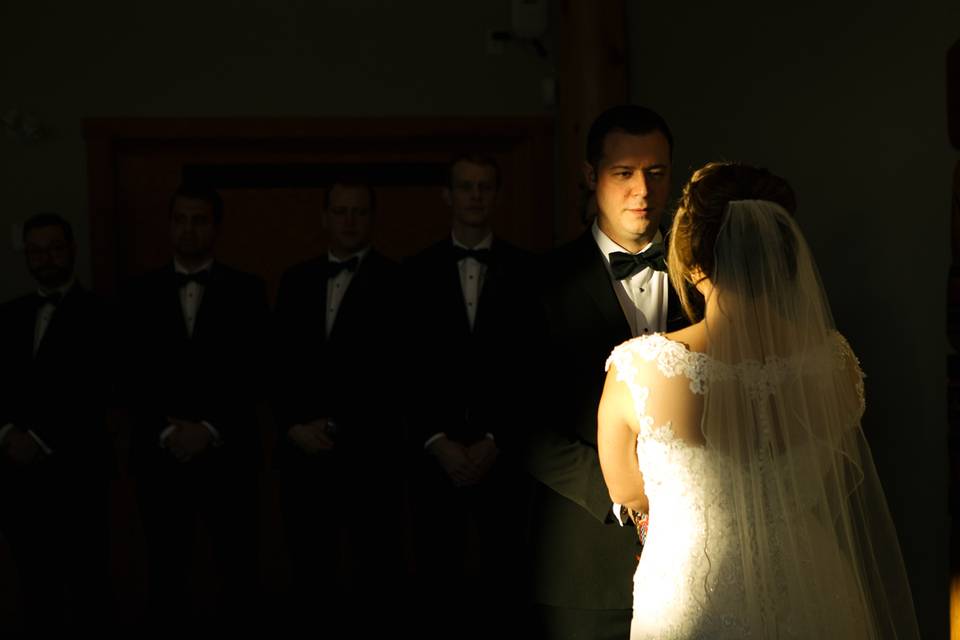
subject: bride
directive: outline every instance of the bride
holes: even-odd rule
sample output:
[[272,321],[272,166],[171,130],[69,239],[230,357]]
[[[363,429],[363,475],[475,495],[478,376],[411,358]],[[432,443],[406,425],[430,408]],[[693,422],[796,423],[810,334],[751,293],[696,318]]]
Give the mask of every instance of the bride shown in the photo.
[[917,638],[918,630],[897,539],[860,422],[864,407],[863,375],[851,347],[836,330],[809,249],[787,210],[793,208],[793,193],[786,181],[763,170],[736,163],[712,163],[697,171],[685,187],[671,233],[668,272],[692,321],[695,307],[704,309],[703,318],[685,330],[636,338],[617,347],[609,358],[607,380],[599,410],[598,444],[602,469],[612,500],[649,516],[649,534],[635,574],[631,639],[754,638]]

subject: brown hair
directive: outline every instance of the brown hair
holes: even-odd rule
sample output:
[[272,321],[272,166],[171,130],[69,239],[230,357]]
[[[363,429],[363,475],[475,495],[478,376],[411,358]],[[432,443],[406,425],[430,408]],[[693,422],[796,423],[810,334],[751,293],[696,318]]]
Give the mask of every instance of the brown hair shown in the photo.
[[456,156],[447,163],[446,170],[447,187],[453,187],[454,170],[457,164],[464,162],[486,167],[490,167],[494,170],[496,185],[498,189],[501,185],[501,175],[499,163],[494,157],[477,153],[465,153]]
[[715,249],[716,241],[726,216],[728,205],[733,200],[766,200],[778,204],[793,216],[796,210],[796,198],[793,190],[785,180],[765,169],[734,162],[711,162],[695,172],[684,187],[669,239],[668,271],[671,281],[679,296],[685,313],[692,320],[698,319],[702,305],[702,299],[690,274],[698,272],[704,277],[713,279],[715,271]]

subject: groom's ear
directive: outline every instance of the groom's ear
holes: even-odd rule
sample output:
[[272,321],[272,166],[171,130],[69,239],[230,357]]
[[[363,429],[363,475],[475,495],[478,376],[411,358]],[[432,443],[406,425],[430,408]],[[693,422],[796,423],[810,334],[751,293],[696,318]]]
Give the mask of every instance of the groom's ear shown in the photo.
[[584,162],[583,165],[584,179],[586,184],[590,190],[596,190],[596,184],[597,180],[596,176],[596,172],[593,166],[588,162]]

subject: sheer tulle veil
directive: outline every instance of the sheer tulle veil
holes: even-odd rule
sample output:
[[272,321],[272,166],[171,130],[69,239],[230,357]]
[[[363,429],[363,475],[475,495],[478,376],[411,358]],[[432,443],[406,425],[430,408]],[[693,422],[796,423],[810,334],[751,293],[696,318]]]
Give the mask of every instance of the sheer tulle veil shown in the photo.
[[808,247],[795,221],[780,205],[764,200],[731,200],[714,246],[715,262],[707,316],[708,354],[719,365],[704,398],[702,432],[706,445],[728,458],[735,526],[751,628],[764,638],[782,637],[788,628],[836,630],[849,629],[846,638],[918,638],[912,599],[894,527],[860,422],[864,406],[863,373],[849,345],[836,331],[824,291]]

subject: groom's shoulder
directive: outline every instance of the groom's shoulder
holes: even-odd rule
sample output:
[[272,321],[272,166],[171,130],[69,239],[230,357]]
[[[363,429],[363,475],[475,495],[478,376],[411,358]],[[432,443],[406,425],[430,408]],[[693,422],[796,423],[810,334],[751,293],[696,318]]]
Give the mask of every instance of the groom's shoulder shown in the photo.
[[546,261],[551,268],[562,271],[575,271],[599,256],[599,251],[591,234],[589,229],[576,238],[549,251],[546,256]]

